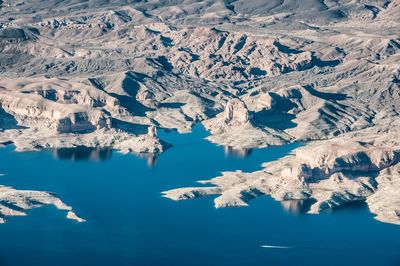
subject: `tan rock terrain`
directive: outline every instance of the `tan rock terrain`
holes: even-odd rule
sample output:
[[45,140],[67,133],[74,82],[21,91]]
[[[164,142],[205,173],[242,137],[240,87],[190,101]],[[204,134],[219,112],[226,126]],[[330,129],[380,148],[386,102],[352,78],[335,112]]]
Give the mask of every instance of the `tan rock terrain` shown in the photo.
[[111,147],[123,152],[160,153],[170,146],[157,137],[155,128],[175,129],[181,132],[189,132],[194,123],[203,123],[210,133],[209,140],[228,149],[249,149],[300,141],[304,144],[291,155],[274,162],[264,164],[259,171],[252,173],[230,172],[209,181],[213,186],[168,191],[165,195],[173,199],[183,199],[219,193],[215,201],[217,207],[246,205],[251,198],[267,194],[281,201],[310,199],[314,202],[309,212],[316,212],[352,201],[365,200],[379,221],[400,223],[400,205],[398,197],[398,166],[400,146],[400,67],[400,4],[399,0],[343,1],[274,1],[191,1],[132,1],[128,0],[106,1],[55,1],[14,1],[4,0],[0,9],[0,143],[13,143],[18,150],[33,150],[53,147]]
[[26,216],[26,211],[46,205],[54,205],[58,209],[67,211],[67,218],[70,219],[75,220],[78,222],[84,222],[85,220],[77,216],[73,211],[71,207],[67,205],[51,193],[39,191],[19,190],[9,187],[4,186],[0,186],[0,223],[4,223],[7,217],[14,216]]

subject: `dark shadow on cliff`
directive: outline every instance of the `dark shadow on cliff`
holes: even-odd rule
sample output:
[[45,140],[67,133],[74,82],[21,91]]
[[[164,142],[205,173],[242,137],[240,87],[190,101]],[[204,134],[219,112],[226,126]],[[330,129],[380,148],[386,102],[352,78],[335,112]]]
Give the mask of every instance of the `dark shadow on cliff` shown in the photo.
[[342,62],[339,60],[323,60],[314,56],[312,58],[312,64],[318,67],[334,67],[340,64]]
[[185,105],[185,103],[175,102],[167,102],[163,103],[160,103],[160,107],[170,108],[177,109],[175,108],[180,108]]
[[140,116],[144,116],[147,111],[151,111],[155,109],[153,109],[145,106],[138,101],[137,102],[136,96],[139,91],[140,87],[139,82],[143,81],[144,75],[138,73],[132,72],[127,72],[125,77],[122,83],[122,88],[127,95],[121,95],[114,93],[110,93],[110,95],[118,99],[121,106],[127,109],[129,113]]
[[270,95],[275,103],[273,109],[264,109],[260,111],[253,114],[253,124],[263,127],[267,127],[279,130],[285,130],[291,128],[297,127],[297,124],[291,121],[297,117],[293,114],[287,112],[297,106],[289,100],[274,93],[270,91]]
[[271,128],[279,130],[285,130],[291,128],[293,128],[297,126],[297,124],[291,121],[295,118],[295,115],[284,112],[280,110],[275,110],[267,109],[269,110],[264,109],[264,110],[257,112],[253,114],[253,119],[252,123],[256,126],[265,127]]
[[327,93],[318,91],[311,86],[310,85],[307,85],[303,86],[303,88],[312,95],[328,101],[339,101],[344,100],[349,98],[346,94],[334,93]]
[[23,126],[18,125],[18,123],[16,119],[10,114],[4,111],[4,109],[0,107],[0,131],[4,130],[15,129],[23,129],[28,128]]
[[136,135],[140,135],[147,134],[148,130],[148,125],[145,125],[133,123],[128,122],[113,118],[112,122],[113,128],[119,129],[123,131],[131,133]]
[[344,204],[331,209],[325,210],[331,213],[346,212],[353,212],[359,210],[363,210],[368,209],[368,206],[365,200],[358,200],[354,201],[348,202]]
[[285,53],[288,54],[298,54],[303,52],[305,52],[300,50],[294,49],[293,49],[285,45],[284,45],[277,41],[276,40],[273,44],[278,48],[279,52]]

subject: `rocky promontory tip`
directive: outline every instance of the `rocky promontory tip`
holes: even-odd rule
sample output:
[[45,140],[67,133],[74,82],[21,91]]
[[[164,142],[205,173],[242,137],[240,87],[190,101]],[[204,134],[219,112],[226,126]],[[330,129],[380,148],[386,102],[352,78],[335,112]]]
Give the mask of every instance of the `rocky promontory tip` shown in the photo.
[[0,186],[0,223],[6,222],[6,217],[17,216],[25,216],[27,211],[31,209],[38,208],[45,205],[53,205],[60,210],[67,211],[67,218],[79,222],[85,222],[85,220],[76,215],[73,211],[71,207],[67,205],[54,195],[48,192],[40,191],[21,190],[17,190],[13,188],[5,186]]

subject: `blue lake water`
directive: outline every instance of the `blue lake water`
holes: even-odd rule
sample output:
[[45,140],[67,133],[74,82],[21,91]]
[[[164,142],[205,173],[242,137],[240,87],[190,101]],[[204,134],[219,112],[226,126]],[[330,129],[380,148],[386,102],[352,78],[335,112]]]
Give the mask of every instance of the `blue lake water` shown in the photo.
[[[400,226],[377,222],[362,203],[315,215],[309,215],[285,210],[280,203],[265,196],[252,201],[248,208],[214,209],[212,196],[178,203],[161,197],[160,192],[173,188],[197,185],[196,181],[211,178],[226,170],[254,171],[259,169],[262,162],[274,160],[286,155],[300,144],[294,144],[242,152],[227,151],[204,140],[208,133],[198,124],[191,134],[161,133],[162,138],[174,146],[157,158],[142,158],[132,155],[124,155],[108,150],[94,150],[83,149],[17,153],[11,145],[0,150],[0,172],[7,174],[0,177],[0,184],[12,186],[18,189],[41,190],[54,192],[80,216],[86,219],[87,223],[77,223],[65,218],[66,213],[47,206],[29,211],[28,216],[8,218],[7,224],[0,225],[0,265],[39,265],[43,266],[84,265],[393,265],[400,266]],[[267,249],[261,245],[279,245],[293,247],[289,249]]]

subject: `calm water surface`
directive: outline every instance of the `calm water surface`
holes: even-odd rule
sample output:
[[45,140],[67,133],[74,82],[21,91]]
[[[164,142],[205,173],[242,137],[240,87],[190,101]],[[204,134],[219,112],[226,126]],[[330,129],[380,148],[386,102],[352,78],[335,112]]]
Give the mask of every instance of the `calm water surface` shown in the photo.
[[[246,208],[214,209],[212,196],[189,201],[175,202],[161,197],[160,192],[173,188],[197,185],[196,181],[211,178],[226,170],[254,171],[259,169],[262,162],[274,160],[286,155],[299,144],[248,151],[236,151],[216,146],[204,140],[208,133],[200,126],[195,126],[192,134],[160,133],[162,138],[175,146],[157,158],[143,158],[132,155],[124,155],[105,149],[99,150],[81,149],[18,153],[10,146],[0,150],[0,172],[7,174],[0,177],[0,184],[13,186],[18,189],[43,190],[55,192],[64,202],[74,207],[76,213],[88,221],[80,224],[65,218],[66,213],[49,206],[29,211],[28,216],[8,218],[8,222],[0,226],[0,265],[42,265],[218,265],[400,265],[400,226],[375,221],[364,204],[356,204],[318,215],[301,214],[302,203],[294,202],[285,206],[267,197],[256,199]],[[262,245],[275,245],[292,247],[285,249],[263,248]]]

